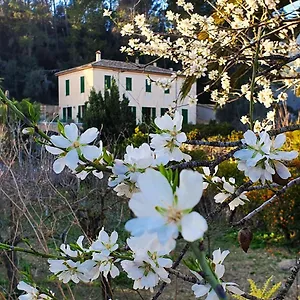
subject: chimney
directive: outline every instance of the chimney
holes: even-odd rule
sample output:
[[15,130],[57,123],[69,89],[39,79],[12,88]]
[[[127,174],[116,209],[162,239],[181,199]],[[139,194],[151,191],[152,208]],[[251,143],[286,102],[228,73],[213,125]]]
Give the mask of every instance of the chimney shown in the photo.
[[139,64],[139,57],[136,57],[135,59],[135,63],[138,64]]
[[101,51],[99,50],[97,51],[96,52],[96,62],[101,61]]
[[154,62],[153,65],[155,67],[157,67],[157,62]]

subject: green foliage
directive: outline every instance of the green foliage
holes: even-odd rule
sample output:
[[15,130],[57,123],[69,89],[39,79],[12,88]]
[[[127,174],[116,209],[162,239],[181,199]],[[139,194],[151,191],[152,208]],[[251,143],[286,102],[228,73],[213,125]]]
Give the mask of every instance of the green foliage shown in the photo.
[[134,147],[138,147],[142,145],[144,143],[148,143],[149,141],[149,134],[144,132],[141,130],[141,126],[137,126],[134,130],[134,132],[132,136],[125,140],[124,145],[125,143],[125,149],[127,145],[133,145]]
[[[28,118],[35,123],[39,122],[40,116],[40,104],[36,102],[32,102],[31,103],[29,99],[23,99],[23,100],[19,102],[20,101],[13,100],[13,104]],[[2,123],[18,121],[20,119],[13,113],[15,112],[10,111],[6,105],[2,104],[0,106],[0,123]]]
[[192,139],[190,140],[197,139],[195,140],[203,139],[207,139],[208,137],[217,136],[225,136],[229,135],[233,131],[233,127],[228,123],[218,123],[215,121],[210,121],[209,124],[198,124],[194,125],[190,124],[184,124],[183,126],[183,130],[187,135],[188,139]]
[[122,100],[120,102],[120,96],[116,83],[113,79],[111,89],[104,92],[104,97],[101,92],[101,91],[97,93],[94,89],[90,92],[89,101],[85,104],[86,108],[83,117],[83,125],[84,129],[92,127],[96,127],[100,130],[102,139],[106,144],[110,144],[110,146],[118,142],[119,143],[132,134],[134,130],[136,120],[129,106],[128,107],[129,101],[124,95]]

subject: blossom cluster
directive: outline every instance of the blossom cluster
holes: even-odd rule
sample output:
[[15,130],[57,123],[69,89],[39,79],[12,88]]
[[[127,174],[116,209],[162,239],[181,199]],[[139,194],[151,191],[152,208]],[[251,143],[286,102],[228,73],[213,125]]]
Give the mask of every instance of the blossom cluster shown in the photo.
[[125,155],[123,160],[116,159],[112,168],[113,175],[109,178],[109,186],[114,187],[116,192],[121,196],[124,195],[129,198],[131,197],[133,193],[138,191],[139,187],[137,182],[139,175],[143,173],[148,168],[154,168],[160,165],[165,165],[171,161],[175,161],[179,162],[183,160],[189,161],[191,157],[181,151],[180,147],[187,139],[186,134],[181,131],[183,118],[177,110],[172,118],[168,113],[160,117],[157,117],[154,121],[157,127],[158,133],[150,134],[151,141],[150,146],[145,143],[136,149],[132,145],[127,146]]
[[286,140],[285,134],[278,134],[275,139],[271,139],[269,134],[265,131],[259,133],[258,136],[252,131],[248,130],[244,135],[242,142],[245,146],[245,148],[235,152],[234,157],[239,160],[238,167],[239,170],[244,171],[245,175],[249,177],[252,182],[255,182],[259,180],[263,183],[267,181],[273,182],[273,177],[276,173],[280,178],[285,179],[289,178],[291,175],[287,167],[281,161],[289,161],[294,159],[298,156],[298,152],[294,150],[292,151],[284,151],[280,150],[284,144]]
[[[211,100],[222,106],[229,101],[242,97],[255,102],[262,103],[268,109],[273,103],[286,100],[287,96],[285,92],[278,93],[272,84],[271,78],[279,78],[283,89],[299,85],[299,80],[296,75],[299,64],[299,59],[288,64],[284,64],[280,67],[274,68],[274,56],[286,61],[297,52],[298,46],[295,34],[296,22],[288,22],[289,16],[279,12],[281,7],[279,1],[274,0],[266,1],[259,1],[247,0],[230,2],[219,0],[212,6],[216,12],[208,16],[195,13],[193,5],[185,0],[178,0],[176,4],[184,10],[184,14],[176,13],[170,10],[166,11],[167,32],[163,34],[155,32],[147,21],[145,15],[136,15],[132,23],[122,26],[121,34],[130,38],[127,46],[122,46],[121,51],[131,55],[136,55],[136,53],[167,59],[182,65],[182,70],[176,72],[177,75],[192,76],[196,78],[205,77],[209,79],[203,91],[211,91]],[[253,59],[256,55],[259,59],[255,63],[260,70],[271,68],[270,72],[259,74],[255,80],[255,89],[251,92],[252,80],[251,72],[244,72],[253,66]],[[247,81],[238,91],[229,76],[239,68]],[[259,29],[263,23],[263,32]]]
[[236,184],[235,179],[231,177],[227,180],[223,177],[216,176],[218,169],[216,166],[212,175],[208,167],[203,167],[203,175],[205,181],[204,186],[205,190],[210,184],[215,186],[219,192],[214,197],[215,203],[221,203],[226,202],[229,198],[230,200],[228,203],[230,210],[234,210],[237,207],[246,203],[243,201],[249,201],[245,191],[239,194],[235,195],[237,188]]
[[119,275],[119,270],[114,264],[119,260],[114,257],[114,253],[118,248],[117,240],[119,236],[115,230],[110,236],[102,229],[99,234],[97,239],[93,242],[89,248],[83,248],[83,242],[84,236],[80,236],[77,241],[75,246],[71,246],[67,244],[62,244],[60,247],[61,255],[60,259],[48,259],[48,263],[50,264],[50,271],[56,275],[63,283],[67,283],[72,280],[74,283],[95,281],[101,274],[107,278],[109,274],[113,278]]

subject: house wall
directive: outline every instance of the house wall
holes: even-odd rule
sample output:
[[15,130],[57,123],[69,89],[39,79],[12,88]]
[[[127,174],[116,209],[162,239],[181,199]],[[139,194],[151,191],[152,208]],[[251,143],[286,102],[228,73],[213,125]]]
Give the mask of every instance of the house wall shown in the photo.
[[[119,88],[120,96],[124,94],[130,101],[129,105],[136,107],[136,111],[137,123],[142,120],[142,107],[156,108],[156,116],[160,116],[161,112],[161,108],[168,108],[177,97],[178,97],[184,78],[179,78],[173,83],[169,94],[166,94],[163,89],[152,82],[151,87],[151,92],[146,92],[146,84],[145,82],[148,77],[147,73],[127,71],[121,71],[97,68],[83,70],[59,76],[59,96],[60,116],[62,119],[62,108],[65,107],[72,106],[72,116],[77,116],[78,105],[84,105],[85,101],[88,101],[88,96],[93,85],[96,91],[104,91],[104,78],[106,74],[114,78]],[[188,109],[188,123],[196,124],[196,106],[190,107],[188,105],[188,98],[182,103],[180,103],[180,110],[184,109]],[[151,74],[150,77],[152,80],[156,80],[160,78],[170,78],[170,76],[166,74]],[[85,76],[85,93],[80,93],[80,77]],[[70,96],[65,96],[65,80],[70,79]],[[126,91],[126,77],[132,78],[132,91]],[[189,94],[192,96],[196,96],[196,84],[194,84]],[[78,118],[72,118],[77,122]]]
[[[72,121],[79,122],[77,117],[78,113],[78,105],[84,105],[87,100],[88,102],[90,91],[93,86],[93,72],[92,67],[88,69],[82,70],[78,72],[69,73],[67,74],[63,74],[58,77],[59,104],[59,113],[60,119],[63,119],[63,107],[72,107]],[[85,87],[85,92],[81,94],[80,87],[80,77],[84,75]],[[66,94],[65,84],[66,80],[69,80],[70,84],[70,93],[67,97]]]

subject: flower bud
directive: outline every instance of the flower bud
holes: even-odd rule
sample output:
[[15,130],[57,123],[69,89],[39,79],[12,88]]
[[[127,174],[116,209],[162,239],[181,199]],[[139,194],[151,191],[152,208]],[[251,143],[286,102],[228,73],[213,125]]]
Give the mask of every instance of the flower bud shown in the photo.
[[22,131],[22,134],[26,135],[30,135],[34,134],[34,128],[30,127],[26,127],[28,128],[24,128]]

